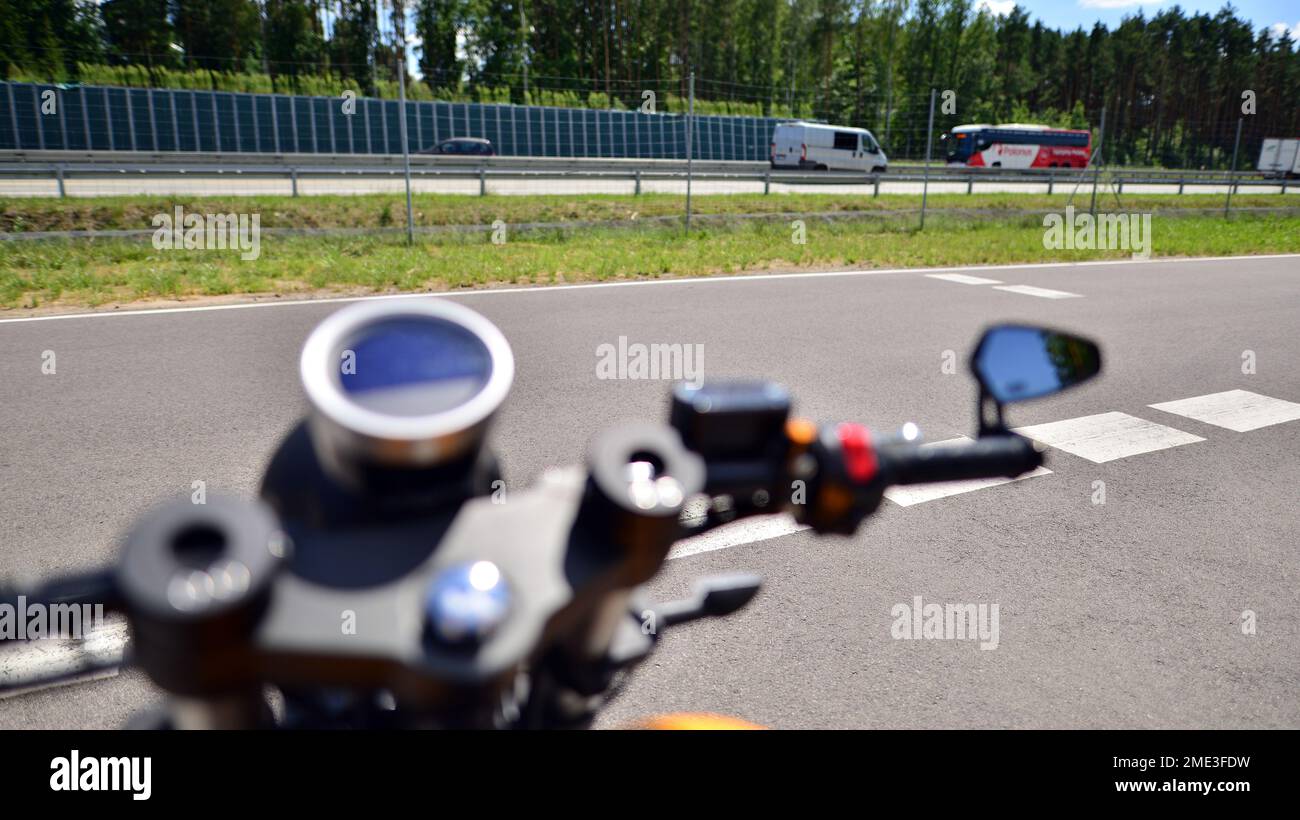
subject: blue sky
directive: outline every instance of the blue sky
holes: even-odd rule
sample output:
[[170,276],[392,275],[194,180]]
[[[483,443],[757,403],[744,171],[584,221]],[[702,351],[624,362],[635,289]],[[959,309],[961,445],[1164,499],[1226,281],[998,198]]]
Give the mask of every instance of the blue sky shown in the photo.
[[[1161,2],[1137,0],[1020,0],[1019,4],[1029,11],[1031,19],[1041,19],[1046,26],[1068,30],[1081,26],[1088,30],[1098,19],[1112,29],[1126,16],[1135,15],[1140,9],[1147,18],[1159,11],[1177,5],[1187,14],[1202,12],[1214,14],[1224,5],[1223,0],[1198,1],[1192,0]],[[1240,0],[1232,3],[1237,12],[1237,16],[1251,21],[1255,29],[1284,25],[1292,34],[1292,40],[1300,39],[1300,0]],[[986,5],[996,12],[1005,12],[1015,5],[1016,0],[978,0],[977,5]]]

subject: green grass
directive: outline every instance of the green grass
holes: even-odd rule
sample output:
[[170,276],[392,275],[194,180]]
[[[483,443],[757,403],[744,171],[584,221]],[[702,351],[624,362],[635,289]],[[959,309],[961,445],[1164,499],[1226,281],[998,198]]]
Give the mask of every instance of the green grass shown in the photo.
[[[1000,219],[971,221],[937,213],[918,234],[909,220],[808,220],[806,244],[794,244],[790,226],[779,221],[699,227],[685,238],[679,226],[649,226],[636,229],[589,228],[512,233],[505,245],[492,245],[487,232],[423,236],[410,248],[397,236],[328,237],[262,236],[260,258],[245,262],[233,251],[158,251],[146,240],[68,240],[0,242],[0,306],[6,309],[90,306],[158,298],[252,294],[346,293],[439,290],[505,284],[541,284],[836,267],[899,267],[1127,258],[1127,251],[1057,251],[1044,249],[1041,217],[1010,216]],[[1300,215],[1237,214],[1233,219],[1194,215],[1153,219],[1153,255],[1181,256],[1300,252]],[[515,198],[500,197],[490,202],[507,206]]]
[[[176,205],[195,213],[258,213],[262,228],[379,228],[405,225],[405,200],[398,194],[299,197],[282,196],[222,197],[146,196],[53,199],[31,198],[0,198],[0,232],[149,229],[155,213],[172,213]],[[449,194],[416,194],[412,201],[418,226],[489,224],[498,219],[511,224],[547,222],[631,220],[682,215],[685,197],[667,194],[558,196],[554,195],[496,196],[483,197]],[[695,197],[693,209],[698,214],[760,214],[915,210],[920,207],[920,195],[870,195],[834,194],[740,194]],[[1009,212],[1064,208],[1069,192],[1051,196],[1022,194],[941,194],[928,197],[928,206],[935,209],[977,209]],[[1123,210],[1133,212],[1222,208],[1223,195],[1124,195]],[[1234,196],[1234,208],[1300,206],[1300,197],[1269,195]],[[1088,200],[1081,193],[1074,203],[1086,207]],[[1108,196],[1101,201],[1109,207],[1114,201]]]

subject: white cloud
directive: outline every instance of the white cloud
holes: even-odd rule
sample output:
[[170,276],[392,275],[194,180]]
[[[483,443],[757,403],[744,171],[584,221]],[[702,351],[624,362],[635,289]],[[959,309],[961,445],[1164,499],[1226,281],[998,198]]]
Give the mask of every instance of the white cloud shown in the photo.
[[1106,9],[1117,9],[1142,5],[1148,0],[1079,0],[1078,5],[1083,8]]
[[1010,13],[1016,4],[1016,0],[980,0],[976,5],[976,12],[987,10],[994,16],[1005,16]]
[[1285,34],[1289,34],[1292,43],[1300,41],[1300,22],[1297,22],[1293,27],[1284,22],[1277,22],[1268,28],[1275,39],[1280,40]]

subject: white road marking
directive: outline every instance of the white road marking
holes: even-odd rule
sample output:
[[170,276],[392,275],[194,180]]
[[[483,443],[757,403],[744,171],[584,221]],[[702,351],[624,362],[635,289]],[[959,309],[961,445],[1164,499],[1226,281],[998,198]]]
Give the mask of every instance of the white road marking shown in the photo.
[[71,319],[158,315],[243,309],[342,303],[388,299],[437,297],[454,298],[524,293],[541,294],[586,289],[664,285],[705,284],[781,280],[902,274],[910,275],[949,271],[1000,271],[1095,267],[1165,263],[1176,261],[1180,266],[1186,263],[1300,258],[1300,254],[1262,254],[1245,256],[1180,258],[1176,260],[1156,257],[1144,260],[1106,260],[1075,262],[917,268],[906,268],[811,272],[780,274],[745,274],[563,285],[549,285],[525,287],[471,289],[441,292],[427,292],[310,299],[276,299],[267,294],[249,294],[250,298],[260,296],[266,300],[228,304],[125,310],[104,310],[95,312],[0,318],[0,324]]
[[668,556],[668,560],[775,538],[805,529],[807,525],[798,525],[788,513],[745,519],[732,523],[703,534],[680,541],[673,547]]
[[1001,284],[1001,280],[990,279],[962,274],[950,273],[952,274],[925,274],[929,278],[971,285],[994,285]]
[[1153,408],[1238,432],[1244,432],[1272,425],[1300,419],[1300,404],[1270,397],[1243,390],[1237,389],[1192,398],[1148,405]]
[[1120,412],[1110,412],[1056,422],[1017,428],[1016,432],[1032,439],[1096,463],[1102,463],[1131,456],[1202,441],[1201,437]]
[[[1049,475],[1052,471],[1044,467],[1039,467],[1034,470],[1016,478],[1007,478],[1003,477],[965,480],[916,485],[892,486],[885,491],[884,497],[901,506],[906,507],[954,495],[961,494],[1043,475]],[[922,446],[932,446],[972,441],[969,437],[963,436],[954,439],[928,443]]]
[[1079,294],[1027,285],[1003,285],[994,287],[993,289],[1020,294],[1052,299],[1075,298],[1081,298],[1082,294]]
[[[20,687],[0,694],[1,699],[44,689],[48,685],[23,686],[24,682],[54,675],[75,675],[79,670],[107,663],[120,664],[130,634],[126,621],[117,621],[91,631],[82,640],[62,639],[44,639],[30,641],[0,650],[0,685]],[[65,684],[101,678],[117,673],[112,670],[103,671],[68,678],[59,684]]]

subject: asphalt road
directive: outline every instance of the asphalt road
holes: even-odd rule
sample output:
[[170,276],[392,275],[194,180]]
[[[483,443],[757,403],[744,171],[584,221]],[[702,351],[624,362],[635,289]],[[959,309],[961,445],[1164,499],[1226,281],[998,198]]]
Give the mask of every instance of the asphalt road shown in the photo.
[[[516,352],[518,381],[493,435],[511,486],[527,485],[544,467],[575,462],[596,429],[624,420],[663,418],[668,383],[597,379],[596,348],[619,340],[703,344],[706,378],[747,375],[776,379],[793,389],[799,413],[823,420],[854,419],[883,430],[914,420],[932,441],[972,434],[975,390],[963,362],[982,327],[995,320],[1024,320],[1087,333],[1103,343],[1107,369],[1101,379],[1071,392],[1010,409],[1013,425],[1039,425],[1117,412],[1162,426],[1151,451],[1097,462],[1074,453],[1126,444],[1086,430],[1048,453],[1049,474],[905,506],[889,501],[853,538],[818,538],[806,530],[675,558],[651,586],[662,597],[682,596],[696,577],[731,570],[754,570],[767,580],[758,598],[740,614],[674,629],[601,721],[612,726],[656,711],[718,711],[776,727],[1300,727],[1300,498],[1300,419],[1241,432],[1148,406],[1235,390],[1300,403],[1300,257],[1218,261],[1164,261],[958,270],[995,283],[969,284],[916,271],[740,278],[465,293],[455,296],[499,324]],[[0,539],[0,575],[84,568],[110,560],[114,539],[158,497],[190,493],[191,482],[251,495],[269,452],[305,407],[294,371],[304,336],[336,303],[0,322]],[[113,727],[158,694],[136,673],[0,700],[0,727]],[[918,597],[927,603],[999,604],[999,643],[987,652],[970,640],[897,640],[891,610]],[[56,374],[41,374],[44,351],[55,351]],[[997,289],[1020,284],[1074,296]],[[1255,634],[1242,634],[1244,611],[1255,614]],[[957,356],[957,373],[945,373],[946,350]],[[1243,373],[1244,352],[1252,351],[1255,373]]]

